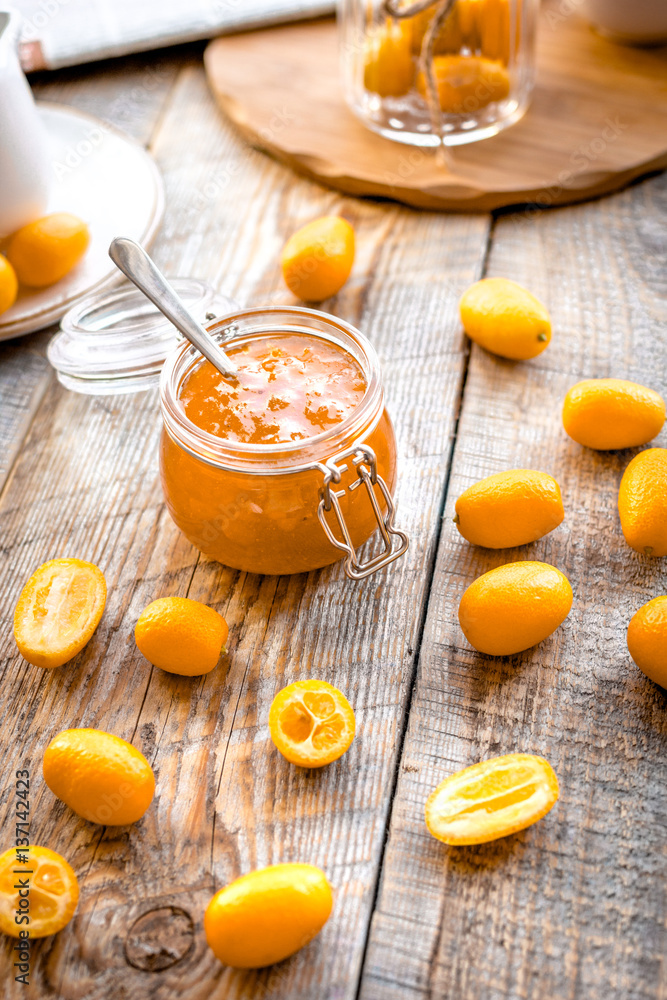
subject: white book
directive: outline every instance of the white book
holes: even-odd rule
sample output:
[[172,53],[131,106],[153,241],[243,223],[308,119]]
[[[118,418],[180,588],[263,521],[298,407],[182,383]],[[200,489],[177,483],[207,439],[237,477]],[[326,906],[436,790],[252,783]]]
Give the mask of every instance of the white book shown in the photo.
[[24,70],[53,69],[220,35],[285,22],[322,16],[333,12],[336,0],[13,0],[13,5],[24,17],[21,46],[21,59]]

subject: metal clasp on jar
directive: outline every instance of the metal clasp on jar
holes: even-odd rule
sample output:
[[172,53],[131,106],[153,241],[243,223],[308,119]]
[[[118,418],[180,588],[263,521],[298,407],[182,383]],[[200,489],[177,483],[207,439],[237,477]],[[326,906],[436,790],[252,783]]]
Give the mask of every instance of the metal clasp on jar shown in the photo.
[[[347,577],[357,580],[366,577],[402,556],[408,548],[409,538],[404,532],[394,527],[395,507],[388,486],[377,472],[376,456],[372,448],[365,444],[355,444],[349,449],[318,465],[324,476],[324,484],[320,491],[320,502],[318,508],[318,518],[329,540],[334,546],[347,554],[344,566]],[[338,500],[345,495],[345,489],[337,491],[331,485],[341,483],[342,474],[348,470],[348,465],[340,463],[347,458],[351,458],[358,478],[348,486],[350,493],[364,484],[384,543],[384,551],[365,563],[361,562],[355,549]],[[326,520],[325,512],[333,510],[344,541],[337,539]],[[383,516],[376,492],[376,486],[380,491],[386,504],[386,512]],[[394,548],[394,538],[399,540],[398,546]]]

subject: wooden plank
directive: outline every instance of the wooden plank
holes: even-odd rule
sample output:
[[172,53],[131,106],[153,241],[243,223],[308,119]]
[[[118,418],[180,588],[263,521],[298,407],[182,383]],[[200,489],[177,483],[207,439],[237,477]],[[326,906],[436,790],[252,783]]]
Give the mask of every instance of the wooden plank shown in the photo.
[[[69,857],[80,877],[82,896],[78,915],[63,933],[36,946],[31,988],[9,996],[168,998],[185,993],[192,999],[266,997],[288,1000],[353,1000],[365,942],[439,520],[440,505],[467,354],[450,288],[470,283],[481,272],[489,220],[417,214],[394,205],[343,201],[248,149],[218,116],[200,68],[188,68],[180,75],[152,148],[165,174],[168,208],[156,256],[167,272],[203,276],[244,302],[291,302],[279,276],[279,248],[297,225],[324,212],[343,210],[357,228],[359,250],[353,277],[331,308],[367,332],[383,357],[400,454],[399,515],[413,539],[408,556],[387,573],[360,585],[347,582],[339,568],[291,578],[254,578],[203,562],[169,522],[162,503],[155,465],[159,422],[155,395],[99,399],[74,396],[53,385],[40,408],[0,507],[0,526],[9,556],[0,583],[4,625],[0,647],[4,830],[9,828],[9,777],[27,762],[33,771],[33,841],[47,843]],[[257,973],[239,973],[220,966],[205,945],[201,914],[214,889],[251,867],[298,858],[322,865],[337,890],[335,913],[320,938],[287,964]],[[57,730],[87,724],[116,732],[143,748],[158,773],[158,798],[145,818],[128,830],[106,830],[81,822],[53,798],[40,779],[40,755]],[[72,665],[47,674],[22,662],[11,642],[9,617],[22,582],[42,559],[70,553],[98,562],[109,583],[109,605],[93,641]],[[306,676],[321,676],[345,689],[357,712],[358,736],[347,756],[321,773],[300,772],[279,756],[268,739],[266,722],[272,696],[284,683]],[[188,680],[151,670],[134,647],[132,628],[142,608],[158,595],[187,594],[217,607],[231,622],[230,656],[208,677]],[[136,917],[152,911],[167,946],[193,932],[192,949],[168,969],[149,973],[127,963],[125,945]]]
[[[82,68],[61,73],[57,77],[42,75],[33,78],[34,91],[38,100],[70,105],[102,119],[121,129],[143,144],[148,142],[173,84],[180,62],[164,53],[159,60],[136,57],[116,61],[95,72]],[[47,330],[0,344],[0,490],[3,485],[39,404],[54,375],[45,357],[46,345],[56,330],[55,326]]]
[[[623,541],[615,505],[621,474],[634,452],[598,453],[578,447],[563,432],[560,416],[563,394],[578,378],[596,376],[629,377],[666,392],[664,267],[667,179],[664,175],[600,203],[545,213],[509,215],[496,224],[488,271],[523,282],[550,305],[556,334],[548,351],[530,363],[510,363],[473,348],[455,452],[443,530],[382,875],[360,992],[362,1000],[653,1000],[665,998],[665,747],[667,734],[665,693],[636,670],[626,650],[625,631],[634,610],[666,588],[665,563],[635,554]],[[550,759],[560,779],[561,799],[550,815],[528,831],[482,847],[446,848],[427,834],[422,813],[427,795],[447,775],[478,760],[513,751],[537,752]],[[473,652],[456,621],[461,592],[482,572],[515,558],[553,562],[570,577],[576,598],[570,618],[550,639],[519,657],[491,658]],[[456,496],[480,477],[511,467],[545,469],[562,483],[566,512],[564,525],[534,545],[496,553],[468,546],[451,523]],[[656,443],[667,446],[667,432]]]
[[0,346],[0,492],[12,466],[18,450],[45,392],[52,373],[45,356],[46,345],[53,331],[40,333],[26,339],[3,342]]

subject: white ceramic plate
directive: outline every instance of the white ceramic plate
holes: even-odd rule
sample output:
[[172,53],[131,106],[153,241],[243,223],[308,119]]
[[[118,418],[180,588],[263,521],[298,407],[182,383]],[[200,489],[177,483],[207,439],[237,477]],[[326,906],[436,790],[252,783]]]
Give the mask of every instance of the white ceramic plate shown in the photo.
[[69,275],[48,288],[35,290],[21,289],[16,303],[0,317],[0,341],[35,331],[55,323],[75,303],[92,292],[105,290],[124,278],[108,257],[108,247],[113,237],[123,235],[149,246],[161,221],[164,208],[164,192],[162,180],[155,162],[142,147],[106,123],[69,107],[43,103],[38,106],[49,137],[49,152],[53,174],[48,212],[67,211],[85,220],[89,225],[91,241],[85,257]]

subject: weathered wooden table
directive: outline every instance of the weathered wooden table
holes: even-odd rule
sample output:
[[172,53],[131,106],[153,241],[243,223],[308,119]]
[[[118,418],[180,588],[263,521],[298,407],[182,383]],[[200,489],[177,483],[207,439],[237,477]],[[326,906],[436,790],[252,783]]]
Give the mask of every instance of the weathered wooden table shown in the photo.
[[[63,391],[44,359],[48,332],[0,345],[2,749],[2,847],[13,845],[13,772],[28,766],[33,775],[31,840],[63,852],[79,875],[82,892],[77,918],[61,933],[35,945],[30,988],[12,983],[10,943],[3,941],[3,996],[103,1000],[238,1000],[664,1000],[667,996],[665,694],[636,670],[627,653],[624,630],[635,608],[666,589],[664,561],[640,557],[624,544],[615,507],[618,484],[631,453],[595,453],[576,446],[562,431],[559,408],[566,389],[580,377],[613,375],[645,381],[665,394],[667,177],[654,177],[608,199],[579,207],[487,217],[422,214],[393,204],[341,199],[247,148],[219,115],[208,93],[198,47],[62,73],[38,85],[39,96],[89,110],[146,142],[164,172],[169,205],[154,254],[167,273],[202,276],[247,304],[291,301],[279,274],[279,249],[296,226],[324,212],[341,211],[356,225],[359,252],[351,281],[327,308],[365,330],[381,354],[400,447],[399,518],[412,534],[410,553],[390,570],[361,584],[348,582],[339,568],[292,578],[255,578],[207,562],[180,536],[164,510],[157,473],[158,410],[156,394],[94,399]],[[291,859],[322,865],[336,890],[335,912],[319,938],[290,961],[260,972],[237,972],[219,965],[205,944],[201,915],[213,891],[249,869]],[[561,799],[547,818],[526,832],[483,847],[448,849],[428,836],[422,806],[430,789],[456,769],[483,758],[519,749],[546,755],[560,777]],[[97,726],[133,741],[158,773],[157,799],[143,820],[129,829],[106,829],[80,821],[43,785],[41,753],[55,733],[70,726]],[[459,595],[479,573],[513,558],[543,558],[567,572],[576,594],[571,617],[549,640],[519,657],[496,659],[475,654],[456,623]],[[45,559],[67,555],[93,560],[105,573],[110,593],[103,621],[85,652],[53,673],[29,666],[18,656],[11,634],[12,609],[25,578]],[[522,550],[492,553],[467,546],[450,522],[455,498],[482,476],[517,465],[547,470],[561,481],[567,514],[563,526]],[[347,756],[319,773],[294,769],[274,749],[266,730],[270,701],[283,684],[314,675],[344,689],[356,710],[359,734]],[[543,297],[552,312],[556,336],[547,352],[529,364],[508,363],[468,346],[456,315],[459,293],[482,274],[510,276]],[[230,655],[206,678],[181,679],[150,668],[133,643],[133,624],[149,600],[184,594],[214,605],[231,623]]]

